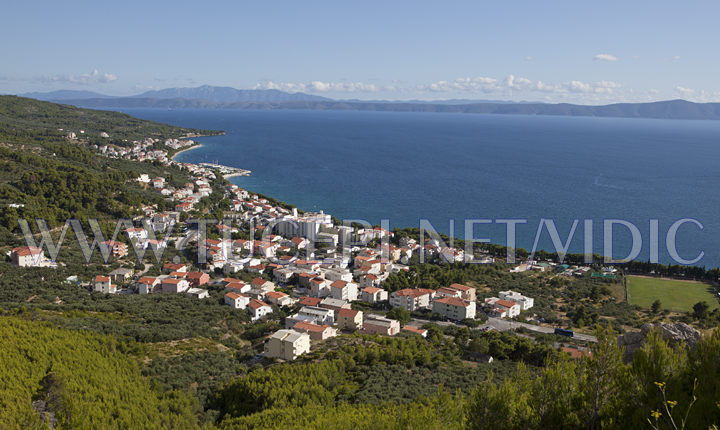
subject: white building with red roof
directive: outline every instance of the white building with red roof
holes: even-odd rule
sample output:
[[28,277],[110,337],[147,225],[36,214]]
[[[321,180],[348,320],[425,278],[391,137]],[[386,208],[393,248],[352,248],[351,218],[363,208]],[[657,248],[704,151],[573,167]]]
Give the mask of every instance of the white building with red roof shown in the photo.
[[20,267],[36,267],[43,266],[46,261],[43,249],[36,247],[25,246],[12,249],[11,254],[11,263]]
[[388,300],[388,292],[382,288],[370,287],[366,287],[361,290],[361,296],[360,300],[372,304]]
[[336,280],[330,284],[330,295],[332,298],[340,300],[355,301],[358,299],[358,285],[352,282],[348,282],[341,280]]
[[116,293],[116,286],[112,284],[112,282],[109,276],[97,275],[93,280],[92,284],[93,286],[93,290],[97,292],[106,293]]
[[235,309],[246,309],[246,308],[250,301],[250,297],[244,294],[235,292],[229,292],[224,295],[224,303],[229,305]]
[[435,294],[434,290],[419,288],[414,289],[404,289],[396,291],[390,294],[390,305],[393,307],[401,307],[411,312],[422,309],[430,309],[431,305],[431,301]]
[[467,301],[457,297],[446,297],[448,296],[434,299],[433,302],[433,312],[452,320],[459,321],[466,319],[474,319],[476,315],[476,302]]
[[346,309],[342,308],[336,312],[336,323],[340,329],[355,330],[359,330],[363,328],[363,312],[358,310],[352,309]]
[[251,299],[248,304],[247,308],[250,312],[252,321],[256,321],[263,318],[272,312],[272,307],[269,305],[259,300],[255,299]]
[[519,315],[521,310],[521,305],[516,302],[510,300],[506,300],[495,297],[485,299],[485,306],[488,310],[488,313],[494,316],[513,318]]

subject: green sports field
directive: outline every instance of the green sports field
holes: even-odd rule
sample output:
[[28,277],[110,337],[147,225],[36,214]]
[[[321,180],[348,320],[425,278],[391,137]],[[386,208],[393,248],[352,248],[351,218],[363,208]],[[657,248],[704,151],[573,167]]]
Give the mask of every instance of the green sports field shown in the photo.
[[662,302],[662,309],[668,309],[674,311],[691,311],[694,304],[701,301],[706,301],[712,309],[718,308],[719,304],[717,298],[712,292],[711,286],[700,282],[628,276],[628,300],[630,304],[636,304],[645,308],[650,308],[652,303],[658,299]]

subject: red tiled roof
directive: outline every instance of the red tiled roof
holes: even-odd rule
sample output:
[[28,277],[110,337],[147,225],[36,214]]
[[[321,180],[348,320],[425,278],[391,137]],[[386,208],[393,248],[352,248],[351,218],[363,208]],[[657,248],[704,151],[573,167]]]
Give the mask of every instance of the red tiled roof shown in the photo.
[[322,299],[320,298],[306,297],[302,297],[299,299],[299,303],[304,306],[318,306]]
[[513,301],[500,299],[501,300],[498,300],[493,304],[498,305],[506,308],[510,308],[516,305],[516,302]]
[[108,276],[98,275],[94,278],[94,282],[109,282],[110,280],[110,278]]
[[12,249],[13,250],[11,251],[19,256],[23,256],[39,254],[43,252],[41,248],[35,247],[23,246],[25,247],[19,247]]
[[428,331],[425,329],[423,329],[409,325],[405,325],[407,326],[402,327],[402,330],[418,334],[422,335],[426,333]]
[[341,280],[336,280],[338,281],[334,281],[331,285],[331,287],[336,288],[342,289],[343,288],[348,284],[348,282]]
[[461,307],[465,307],[469,306],[469,302],[466,301],[455,297],[442,297],[444,298],[435,299],[436,302],[442,303],[454,306]]
[[327,325],[319,325],[303,321],[297,322],[293,328],[305,331],[309,331],[321,333],[325,331],[329,326]]
[[472,290],[472,287],[467,286],[462,284],[458,284],[456,283],[449,286],[449,288],[451,288],[462,291],[467,291]]
[[248,306],[256,310],[264,306],[270,306],[265,303],[261,301],[254,299],[253,299],[249,302]]
[[360,311],[352,309],[342,308],[337,312],[337,315],[342,317],[349,318],[353,318],[358,315]]
[[276,291],[272,291],[267,293],[266,292],[266,297],[274,298],[277,299],[288,296],[288,294],[282,292]]
[[396,291],[395,294],[398,296],[407,296],[418,297],[432,293],[432,290],[418,288],[416,289],[404,289]]

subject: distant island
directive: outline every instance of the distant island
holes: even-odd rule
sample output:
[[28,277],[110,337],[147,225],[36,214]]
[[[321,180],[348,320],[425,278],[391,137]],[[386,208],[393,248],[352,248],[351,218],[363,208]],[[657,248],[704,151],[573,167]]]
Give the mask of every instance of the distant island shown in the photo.
[[643,103],[619,103],[593,106],[562,103],[556,104],[542,103],[462,100],[442,101],[380,101],[338,100],[302,93],[289,93],[277,90],[240,90],[229,87],[206,86],[194,88],[172,88],[144,93],[127,97],[114,97],[86,91],[73,91],[65,90],[46,93],[27,93],[20,96],[90,108],[122,109],[127,108],[258,109],[350,110],[359,111],[426,112],[570,116],[670,119],[701,120],[720,120],[720,103],[696,103],[683,100],[673,100]]

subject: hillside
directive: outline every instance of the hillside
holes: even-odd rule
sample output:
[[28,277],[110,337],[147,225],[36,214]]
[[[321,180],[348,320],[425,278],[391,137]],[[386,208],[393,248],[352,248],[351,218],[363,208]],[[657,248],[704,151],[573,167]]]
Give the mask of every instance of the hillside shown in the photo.
[[180,393],[163,394],[152,389],[149,379],[141,376],[138,359],[122,351],[127,347],[111,337],[55,328],[50,325],[11,317],[0,317],[0,332],[4,335],[0,344],[0,360],[3,364],[0,374],[0,428],[7,429],[41,428],[43,421],[61,429],[80,428],[144,428],[148,429],[197,427],[192,400]]
[[15,96],[0,96],[0,138],[11,136],[26,135],[39,135],[51,137],[61,137],[72,131],[79,135],[81,130],[85,131],[86,139],[100,142],[99,132],[106,132],[110,137],[110,141],[119,141],[139,139],[147,137],[170,136],[178,136],[216,133],[211,131],[177,127],[136,118],[122,113],[84,109],[73,106],[53,103]]
[[[186,180],[186,175],[178,169],[147,163],[140,164],[124,160],[104,157],[91,149],[91,145],[106,145],[127,146],[134,140],[149,137],[160,138],[217,133],[212,131],[183,128],[142,120],[117,112],[95,111],[12,96],[0,96],[0,231],[17,229],[17,218],[33,219],[39,217],[45,219],[52,226],[71,218],[116,218],[129,216],[137,212],[141,203],[164,205],[164,200],[156,193],[149,193],[134,181],[141,166],[149,175],[174,177],[176,182]],[[69,132],[75,133],[76,139],[67,139]],[[109,138],[99,137],[102,131],[108,133]]]

